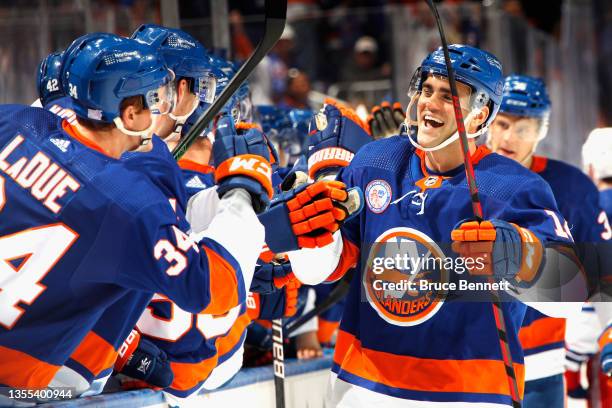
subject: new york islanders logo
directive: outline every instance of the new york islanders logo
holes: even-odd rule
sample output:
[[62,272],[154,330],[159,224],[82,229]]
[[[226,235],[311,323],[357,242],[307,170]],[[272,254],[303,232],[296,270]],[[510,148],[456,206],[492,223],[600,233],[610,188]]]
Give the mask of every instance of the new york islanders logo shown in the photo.
[[412,326],[420,324],[433,317],[443,305],[446,293],[432,289],[430,283],[449,282],[449,271],[445,269],[442,260],[446,259],[444,253],[436,243],[424,233],[411,228],[400,227],[387,230],[377,238],[370,250],[362,280],[363,292],[368,302],[381,318],[391,324],[398,326]]
[[391,202],[392,192],[390,185],[384,180],[377,179],[368,183],[365,190],[366,203],[367,203],[369,209],[374,213],[379,214],[385,211]]

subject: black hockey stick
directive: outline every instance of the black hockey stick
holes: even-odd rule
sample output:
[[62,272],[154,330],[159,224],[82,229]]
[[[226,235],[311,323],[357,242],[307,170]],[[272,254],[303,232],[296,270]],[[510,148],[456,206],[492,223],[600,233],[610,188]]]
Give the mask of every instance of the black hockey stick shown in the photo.
[[180,141],[172,152],[175,159],[179,160],[231,97],[247,78],[253,70],[280,38],[285,26],[287,6],[287,0],[265,0],[265,19],[264,23],[265,27],[263,37],[250,57],[241,67],[222,92],[197,121],[187,134]]
[[[436,7],[432,0],[426,0],[436,20],[442,44],[451,92],[458,133],[460,137],[460,143],[462,148],[467,181],[471,198],[473,211],[476,218],[479,222],[483,220],[483,213],[475,178],[468,142],[456,84],[454,72],[442,23]],[[503,358],[508,382],[509,390],[512,401],[513,407],[518,408],[521,407],[516,376],[510,349],[508,339],[504,316],[499,295],[497,291],[491,291],[492,298],[493,312],[496,324],[501,353]]]
[[285,408],[285,390],[284,383],[285,375],[284,352],[283,318],[272,320],[272,334],[273,346],[272,350],[273,358],[274,385],[275,391],[276,408]]
[[354,269],[351,269],[344,275],[337,285],[321,303],[311,310],[293,321],[287,324],[285,332],[286,336],[289,336],[299,328],[316,316],[320,315],[329,309],[334,305],[345,297],[349,291],[351,279],[352,278]]

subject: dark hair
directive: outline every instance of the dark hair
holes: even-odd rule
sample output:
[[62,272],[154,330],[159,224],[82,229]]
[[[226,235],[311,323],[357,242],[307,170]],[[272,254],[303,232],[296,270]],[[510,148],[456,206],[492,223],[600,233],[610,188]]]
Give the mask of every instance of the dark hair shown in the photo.
[[[90,119],[77,116],[77,120],[80,125],[89,130],[94,131],[110,131],[117,126],[113,123],[107,123],[96,121]],[[136,95],[125,98],[121,101],[120,106],[120,116],[128,106],[134,106],[138,112],[139,112],[145,109],[145,106],[143,98],[141,95]]]

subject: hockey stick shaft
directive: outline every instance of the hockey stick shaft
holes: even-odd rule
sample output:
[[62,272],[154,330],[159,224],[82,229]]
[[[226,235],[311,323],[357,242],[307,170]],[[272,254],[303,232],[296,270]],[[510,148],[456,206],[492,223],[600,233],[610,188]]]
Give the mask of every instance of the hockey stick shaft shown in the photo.
[[217,98],[202,115],[189,131],[180,141],[172,152],[175,159],[179,160],[222,108],[223,108],[230,98],[248,77],[257,65],[265,56],[278,40],[283,32],[286,20],[287,0],[265,0],[265,18],[264,25],[265,27],[263,37],[251,56],[241,67],[225,88]]
[[[475,178],[464,121],[461,109],[455,78],[455,76],[442,23],[436,7],[432,0],[426,0],[433,14],[437,24],[442,44],[451,92],[458,133],[460,137],[460,143],[462,148],[467,181],[474,215],[480,222],[483,218],[483,213]],[[521,408],[517,381],[512,357],[509,345],[504,315],[499,295],[497,291],[492,291],[492,305],[502,357],[504,362],[511,400],[514,408]]]
[[284,352],[284,343],[283,322],[283,318],[279,319],[272,320],[273,359],[274,381],[276,408],[285,408],[285,390],[284,383],[285,375]]

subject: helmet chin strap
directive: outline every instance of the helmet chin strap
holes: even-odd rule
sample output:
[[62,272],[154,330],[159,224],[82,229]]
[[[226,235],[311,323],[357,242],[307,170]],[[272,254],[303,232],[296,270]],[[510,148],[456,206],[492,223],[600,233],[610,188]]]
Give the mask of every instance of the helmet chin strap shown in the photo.
[[[410,142],[414,147],[426,152],[436,151],[444,148],[459,139],[459,133],[457,129],[452,135],[439,144],[435,146],[431,147],[424,147],[418,143],[418,132],[409,133],[408,137]],[[468,139],[473,139],[478,137],[488,130],[488,126],[485,126],[480,129],[474,133],[467,133]],[[480,109],[473,109],[467,116],[465,119],[465,122],[470,122],[480,111]],[[415,127],[417,122],[411,120],[406,124],[410,127]]]
[[185,123],[188,118],[193,114],[199,105],[199,101],[196,99],[194,104],[192,108],[187,114],[183,115],[174,115],[172,112],[167,115],[172,119],[177,122],[177,125],[181,125]]
[[190,116],[195,112],[199,105],[199,102],[196,98],[194,105],[190,111],[184,115],[174,115],[171,111],[168,115],[169,118],[175,121],[175,126],[170,136],[177,137],[175,138],[180,138],[182,132],[182,128],[185,123]]
[[120,131],[125,134],[129,136],[136,137],[141,137],[141,145],[145,145],[149,143],[152,138],[152,134],[157,121],[152,120],[150,125],[146,129],[139,131],[135,131],[127,129],[124,124],[120,117],[113,118],[113,122]]

